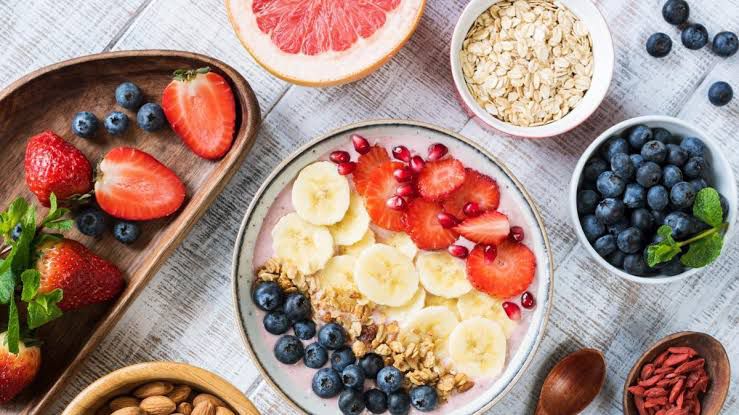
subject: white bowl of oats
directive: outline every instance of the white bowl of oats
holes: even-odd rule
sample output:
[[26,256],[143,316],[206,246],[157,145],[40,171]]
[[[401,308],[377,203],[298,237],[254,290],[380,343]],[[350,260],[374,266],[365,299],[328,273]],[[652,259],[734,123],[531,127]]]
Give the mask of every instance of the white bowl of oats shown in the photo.
[[600,105],[611,83],[614,65],[614,52],[612,39],[607,24],[597,8],[590,0],[516,0],[476,0],[470,2],[461,15],[454,30],[450,49],[451,65],[454,82],[466,110],[483,124],[509,135],[532,138],[551,137],[571,130],[587,119]]

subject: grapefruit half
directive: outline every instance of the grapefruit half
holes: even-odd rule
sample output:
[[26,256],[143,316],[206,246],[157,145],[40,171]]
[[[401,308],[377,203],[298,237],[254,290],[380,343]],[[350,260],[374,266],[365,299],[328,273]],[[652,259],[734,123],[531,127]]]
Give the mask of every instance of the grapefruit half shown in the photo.
[[308,86],[327,86],[345,83],[363,78],[378,68],[394,55],[412,35],[422,15],[426,0],[225,0],[230,21],[237,35],[245,47],[260,64],[277,77],[296,84]]

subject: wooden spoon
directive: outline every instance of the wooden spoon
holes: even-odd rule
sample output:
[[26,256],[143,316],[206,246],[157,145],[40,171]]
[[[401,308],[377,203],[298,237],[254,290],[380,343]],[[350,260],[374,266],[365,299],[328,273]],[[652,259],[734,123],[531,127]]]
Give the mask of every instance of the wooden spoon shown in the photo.
[[600,351],[593,349],[582,349],[565,357],[550,371],[543,384],[535,415],[574,415],[585,409],[599,393],[605,381],[606,369],[605,359]]

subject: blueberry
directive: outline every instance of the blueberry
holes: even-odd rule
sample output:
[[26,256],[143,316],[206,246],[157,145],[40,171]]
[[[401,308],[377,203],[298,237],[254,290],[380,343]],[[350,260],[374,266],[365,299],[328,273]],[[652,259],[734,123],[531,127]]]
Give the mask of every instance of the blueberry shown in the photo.
[[660,210],[652,210],[651,213],[654,219],[655,224],[658,225],[663,224],[665,219],[665,214]]
[[691,216],[683,212],[672,212],[665,217],[663,223],[671,228],[673,232],[673,238],[677,240],[681,240],[686,238],[692,233],[693,225],[691,218]]
[[311,314],[311,306],[310,301],[306,296],[301,293],[291,293],[286,297],[284,308],[285,313],[292,322],[309,319]]
[[365,375],[362,369],[358,365],[354,364],[349,364],[351,365],[346,366],[341,373],[342,379],[343,384],[347,387],[361,390],[363,387],[365,379]]
[[601,237],[597,239],[593,245],[593,247],[600,256],[605,258],[609,255],[613,253],[617,248],[616,243],[616,238],[612,235],[608,234]]
[[732,100],[733,96],[733,89],[728,83],[721,81],[712,84],[708,92],[708,97],[710,102],[715,106],[723,106],[727,104]]
[[278,284],[273,281],[266,281],[260,283],[255,289],[253,293],[253,301],[258,308],[265,311],[271,311],[275,310],[283,304],[283,293]]
[[670,52],[672,48],[672,40],[668,35],[664,33],[659,32],[651,35],[647,40],[646,45],[646,49],[649,54],[654,57],[661,58],[667,56]]
[[146,131],[151,132],[161,129],[165,123],[165,115],[160,105],[155,103],[145,103],[138,111],[136,119],[139,127]]
[[683,181],[683,177],[681,169],[678,167],[672,164],[664,166],[663,171],[662,184],[668,189],[670,189],[676,184]]
[[113,111],[107,115],[104,121],[104,125],[108,133],[112,135],[119,135],[124,133],[128,127],[129,123],[128,115],[118,111]]
[[686,182],[679,182],[671,189],[670,194],[670,200],[673,206],[680,208],[687,208],[692,207],[696,194],[693,187],[690,183]]
[[608,234],[612,235],[616,237],[624,230],[630,227],[631,225],[630,221],[624,216],[624,218],[616,223],[608,226],[607,229]]
[[680,167],[682,167],[687,161],[689,157],[689,153],[684,149],[678,145],[674,144],[667,144],[667,155],[666,159],[667,163]]
[[302,340],[308,340],[314,337],[316,333],[316,324],[311,320],[303,320],[293,323],[293,330],[295,335]]
[[348,366],[356,362],[356,358],[351,348],[347,347],[343,347],[336,350],[332,353],[330,358],[331,366],[336,370],[340,372],[344,370]]
[[412,388],[409,392],[411,403],[413,407],[422,412],[428,412],[433,410],[437,407],[438,396],[435,388],[427,385],[423,385]]
[[719,194],[720,205],[722,209],[723,214],[723,218],[724,220],[728,217],[729,209],[729,205],[728,201],[724,195],[723,194]]
[[115,91],[115,97],[117,104],[126,109],[135,110],[140,106],[143,99],[142,93],[138,86],[130,82],[124,82],[117,87]]
[[321,327],[318,332],[318,340],[320,344],[328,349],[333,350],[338,349],[346,344],[347,338],[345,330],[338,324],[332,322]]
[[341,377],[337,371],[331,368],[322,368],[315,373],[312,380],[312,391],[318,396],[325,399],[334,397],[339,394],[343,387]]
[[611,171],[606,171],[599,176],[596,184],[598,190],[604,197],[609,198],[607,197],[614,198],[620,196],[623,192],[625,188],[625,184],[624,180]]
[[374,389],[367,390],[364,394],[364,398],[366,409],[370,412],[374,414],[381,414],[387,411],[388,404],[387,399],[387,395],[382,391],[378,389],[372,388]]
[[653,187],[648,190],[647,195],[647,203],[650,208],[654,210],[660,211],[666,208],[669,202],[669,193],[664,186],[659,185]]
[[596,208],[595,215],[599,222],[606,225],[614,224],[620,221],[624,216],[624,202],[619,199],[611,198],[606,198],[600,202]]
[[689,179],[696,179],[705,177],[708,169],[707,163],[703,157],[691,157],[688,161],[683,168],[684,175]]
[[403,390],[399,390],[389,394],[388,399],[388,410],[391,415],[405,415],[409,413],[410,407],[410,399],[408,394]]
[[137,223],[133,222],[120,220],[115,223],[113,227],[113,234],[116,240],[122,243],[126,244],[130,244],[136,241],[140,235],[140,227]]
[[401,386],[404,379],[404,375],[396,368],[392,366],[386,366],[378,372],[376,379],[376,383],[379,389],[387,393],[391,393],[397,391]]
[[646,188],[650,188],[658,184],[661,179],[662,174],[662,170],[660,166],[656,163],[651,161],[646,161],[642,166],[637,169],[636,178],[637,183],[641,185]]
[[622,153],[627,154],[629,153],[629,143],[624,139],[620,137],[612,137],[606,142],[605,147],[605,156],[606,160],[610,160],[616,154]]
[[663,265],[660,269],[662,273],[668,276],[673,276],[681,274],[685,269],[680,260],[680,256],[676,256],[675,258]]
[[585,166],[583,172],[584,179],[587,181],[595,182],[600,174],[608,170],[608,163],[601,159],[596,158],[588,161]]
[[700,24],[695,23],[689,25],[682,31],[681,36],[681,40],[684,46],[689,49],[694,50],[700,49],[705,46],[708,42],[709,36],[707,30],[704,26]]
[[284,335],[278,339],[274,347],[274,353],[277,360],[285,364],[294,364],[303,358],[304,354],[304,348],[302,342],[297,337],[290,335]]
[[625,255],[623,267],[626,272],[632,275],[639,276],[645,276],[649,274],[650,270],[648,266],[645,261],[642,253],[635,253],[637,254]]
[[361,391],[350,389],[345,389],[340,394],[338,400],[338,406],[342,414],[347,415],[358,415],[365,409],[365,405]]
[[713,40],[712,47],[713,52],[718,55],[724,57],[728,57],[732,56],[736,53],[739,48],[739,40],[736,34],[731,32],[724,31],[719,33],[715,35]]
[[634,227],[631,227],[626,229],[619,234],[617,238],[617,245],[619,249],[623,252],[628,254],[632,254],[639,251],[643,248],[642,232],[638,228]]
[[279,335],[285,333],[289,329],[290,325],[289,319],[287,317],[282,311],[271,311],[265,315],[263,320],[263,324],[266,330],[270,333],[275,335]]
[[89,138],[93,137],[98,127],[99,122],[95,115],[90,112],[85,111],[81,112],[78,112],[74,117],[72,121],[72,130],[74,134],[80,137],[85,138]]
[[328,353],[326,349],[318,343],[312,343],[305,348],[304,363],[307,367],[311,368],[316,369],[320,368],[325,365],[328,360]]
[[626,131],[626,137],[633,151],[638,153],[643,145],[647,142],[651,140],[653,136],[653,132],[650,128],[643,124],[639,124],[630,128],[630,129]]
[[18,240],[23,232],[23,228],[21,224],[17,223],[13,228],[11,231],[11,238],[14,240]]
[[698,178],[698,179],[691,180],[690,183],[693,187],[693,189],[696,194],[701,190],[704,188],[708,187],[708,184],[706,180],[702,178]]
[[108,225],[108,216],[101,210],[95,207],[88,207],[80,212],[75,219],[76,225],[78,229],[82,234],[90,236],[100,236],[106,229]]
[[638,169],[645,161],[641,154],[631,154],[629,156],[635,169]]
[[653,135],[653,139],[664,143],[665,144],[670,144],[673,138],[672,137],[671,133],[667,130],[663,128],[659,127],[657,127],[652,129]]
[[629,155],[623,153],[619,153],[614,155],[611,159],[611,169],[614,173],[620,177],[625,180],[631,179],[635,172],[635,168],[633,164]]
[[680,25],[684,23],[688,20],[689,14],[689,7],[688,3],[684,0],[668,0],[664,5],[662,9],[662,13],[664,20],[673,25]]
[[359,359],[359,365],[363,370],[367,378],[376,378],[377,374],[384,366],[384,359],[379,355],[375,353],[368,353]]
[[582,218],[581,223],[583,231],[587,239],[592,243],[606,232],[605,226],[599,222],[595,215],[587,215]]
[[623,202],[627,208],[631,208],[631,209],[644,207],[646,204],[646,190],[640,185],[636,183],[631,183],[626,186],[623,198]]
[[665,144],[656,140],[652,140],[644,144],[644,145],[641,149],[641,154],[644,159],[648,161],[652,161],[659,164],[663,163],[666,158],[667,154],[667,149]]
[[578,213],[583,214],[593,213],[600,199],[598,193],[592,190],[580,190],[577,195],[577,209]]
[[642,208],[636,209],[631,212],[631,222],[633,226],[641,230],[645,234],[650,232],[655,229],[655,222],[654,217],[649,210]]
[[705,144],[699,138],[693,137],[685,137],[680,143],[680,147],[684,149],[688,152],[690,157],[704,157],[705,148]]
[[626,254],[618,250],[615,250],[611,255],[606,258],[607,262],[615,267],[620,268],[622,268]]

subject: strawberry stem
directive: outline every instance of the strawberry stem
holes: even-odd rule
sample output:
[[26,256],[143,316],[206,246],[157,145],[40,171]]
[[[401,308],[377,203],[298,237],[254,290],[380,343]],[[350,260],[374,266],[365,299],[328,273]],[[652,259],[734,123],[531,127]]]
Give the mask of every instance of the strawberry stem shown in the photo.
[[204,68],[192,69],[179,69],[175,70],[173,74],[173,78],[178,81],[182,81],[185,82],[190,81],[196,78],[200,74],[206,74],[211,71],[209,67],[202,67]]

